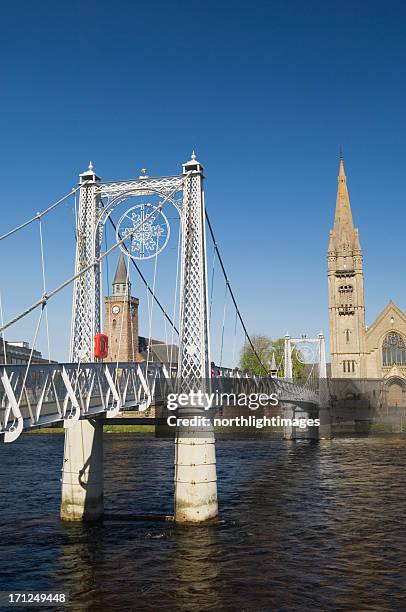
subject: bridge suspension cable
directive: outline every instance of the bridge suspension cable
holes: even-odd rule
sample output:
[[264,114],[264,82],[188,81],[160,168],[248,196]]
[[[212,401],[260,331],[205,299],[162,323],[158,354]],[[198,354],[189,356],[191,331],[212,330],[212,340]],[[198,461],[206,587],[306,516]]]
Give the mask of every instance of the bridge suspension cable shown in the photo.
[[224,278],[226,283],[226,287],[229,292],[235,308],[236,309],[236,313],[244,331],[246,339],[247,339],[253,352],[259,363],[264,370],[264,372],[268,372],[268,369],[263,363],[255,348],[255,347],[249,335],[245,324],[235,298],[234,293],[231,287],[219,249],[217,243],[211,223],[206,209],[205,211],[205,215],[210,234],[212,239],[215,251],[217,255]]
[[39,307],[47,304],[50,299],[92,268],[96,266],[118,247],[133,234],[137,231],[146,223],[155,216],[158,211],[163,207],[165,201],[162,201],[150,214],[127,234],[127,236],[119,240],[100,256],[95,258],[94,262],[83,268],[76,274],[72,276],[50,292],[43,294],[41,298],[34,303],[29,307],[0,327],[0,333]]
[[0,236],[0,241],[1,241],[12,235],[22,229],[26,227],[35,221],[40,220],[45,216],[74,194],[89,181],[85,181],[85,182],[72,189],[70,192],[52,204],[47,208],[40,212],[39,212],[33,217],[29,219],[25,222],[17,226],[11,230]]
[[[152,213],[148,216],[123,239],[119,231],[117,235],[119,240],[90,264],[49,292],[45,291],[46,285],[41,222],[42,218],[48,214],[70,197],[76,194],[78,190],[90,181],[85,181],[45,209],[26,221],[0,236],[0,242],[36,221],[40,221],[41,254],[43,289],[42,297],[16,316],[6,322],[0,320],[0,334],[4,331],[39,307],[45,308],[49,300],[93,267],[97,265],[120,245],[130,255],[128,248],[125,242],[131,234],[137,231],[142,225],[150,220],[163,206],[166,200],[160,203]],[[235,308],[236,315],[242,326],[246,338],[254,354],[262,368],[267,371],[266,367],[257,352],[248,331],[235,298],[214,233],[208,214],[206,209],[205,214],[208,227],[214,246],[214,253],[217,257],[226,283],[226,296],[228,290]],[[155,288],[151,288],[140,268],[133,258],[129,258],[152,298],[174,331],[179,335],[179,330],[155,294]],[[117,232],[117,226],[109,214],[108,218],[115,232]],[[223,348],[225,307],[224,306],[223,320],[222,343]],[[211,301],[213,289],[213,277],[211,283]],[[48,340],[48,353],[49,351],[49,338]]]

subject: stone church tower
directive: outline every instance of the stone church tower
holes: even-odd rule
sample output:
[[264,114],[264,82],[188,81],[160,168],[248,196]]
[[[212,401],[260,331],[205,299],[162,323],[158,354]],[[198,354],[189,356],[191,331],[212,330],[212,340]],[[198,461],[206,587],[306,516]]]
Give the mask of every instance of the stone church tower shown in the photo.
[[340,160],[334,227],[330,232],[330,239],[328,249],[328,283],[330,330],[331,374],[332,378],[360,378],[365,377],[363,356],[365,352],[365,313],[363,263],[361,249],[359,241],[358,230],[354,228],[347,186],[343,159]]
[[358,230],[354,228],[347,187],[343,161],[341,158],[338,180],[338,189],[334,225],[330,235],[328,250],[328,281],[330,332],[331,378],[352,379],[383,380],[383,386],[379,396],[372,400],[384,408],[406,409],[406,314],[391,300],[368,328],[365,323],[363,260],[358,234]]
[[107,361],[115,361],[124,362],[141,360],[138,350],[138,310],[139,300],[131,295],[131,285],[128,272],[125,261],[124,255],[120,254],[116,271],[112,286],[113,288],[113,295],[104,298],[105,309],[104,324],[104,332],[109,338],[109,348]]

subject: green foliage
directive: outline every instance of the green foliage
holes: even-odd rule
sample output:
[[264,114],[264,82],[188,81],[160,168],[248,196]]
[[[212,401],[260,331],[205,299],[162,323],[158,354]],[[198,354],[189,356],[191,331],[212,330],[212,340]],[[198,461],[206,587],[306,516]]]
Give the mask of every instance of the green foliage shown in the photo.
[[[271,343],[275,354],[275,360],[278,367],[279,367],[278,376],[283,377],[284,375],[284,338],[279,338]],[[301,377],[303,373],[305,366],[298,358],[296,348],[292,352],[292,360],[293,378],[297,379]]]
[[[260,375],[267,375],[269,371],[272,342],[268,337],[261,335],[255,335],[251,337],[255,352],[248,343],[242,348],[240,358],[240,366],[243,370]],[[263,366],[259,363],[262,362]],[[260,362],[258,359],[259,356]]]
[[[279,378],[284,376],[283,364],[284,352],[284,337],[273,341],[269,337],[262,335],[255,335],[251,337],[255,353],[247,342],[241,350],[240,359],[240,365],[241,369],[259,375],[268,375],[270,371],[272,356],[274,353]],[[301,378],[305,365],[298,360],[296,349],[292,354],[292,358],[293,374],[294,378]],[[260,360],[256,357],[256,352]]]

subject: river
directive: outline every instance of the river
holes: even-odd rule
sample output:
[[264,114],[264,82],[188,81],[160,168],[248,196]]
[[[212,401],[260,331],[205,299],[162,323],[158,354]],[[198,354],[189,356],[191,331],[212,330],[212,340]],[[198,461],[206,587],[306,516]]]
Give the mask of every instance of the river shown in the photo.
[[183,526],[157,520],[137,520],[137,516],[148,514],[164,515],[172,512],[173,484],[173,442],[132,434],[105,434],[105,520],[93,525],[61,523],[58,519],[63,436],[59,435],[23,435],[16,443],[0,446],[0,591],[63,591],[69,594],[69,604],[58,609],[81,610],[357,610],[406,610],[406,437],[339,439],[317,443],[275,440],[217,441],[217,455],[220,516],[215,524]]

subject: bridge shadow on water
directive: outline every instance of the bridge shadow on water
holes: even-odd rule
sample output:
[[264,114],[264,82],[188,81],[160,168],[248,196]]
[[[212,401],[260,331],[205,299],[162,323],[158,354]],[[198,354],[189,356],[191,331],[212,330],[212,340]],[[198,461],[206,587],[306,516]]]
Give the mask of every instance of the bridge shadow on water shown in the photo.
[[105,436],[105,518],[95,524],[61,523],[58,518],[63,437],[56,435],[24,435],[18,442],[0,449],[0,516],[2,536],[0,542],[0,590],[61,590],[71,594],[67,609],[78,610],[260,610],[375,610],[404,609],[406,589],[404,510],[406,498],[406,439],[399,438],[342,439],[315,443],[260,440],[226,440],[217,443],[220,513],[219,520],[204,525],[184,526],[165,519],[173,512],[173,446],[171,441],[125,434]]

